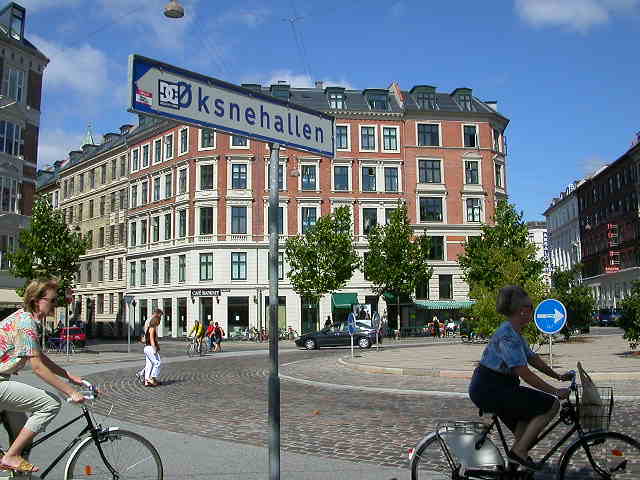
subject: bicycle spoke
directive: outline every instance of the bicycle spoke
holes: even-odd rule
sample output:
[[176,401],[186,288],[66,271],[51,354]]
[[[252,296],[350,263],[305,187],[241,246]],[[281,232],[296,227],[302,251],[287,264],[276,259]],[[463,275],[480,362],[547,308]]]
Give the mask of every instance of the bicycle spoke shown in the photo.
[[[632,440],[622,435],[609,434],[605,433],[595,441],[589,441],[588,453],[583,447],[579,447],[568,460],[568,463],[563,478],[572,480],[609,479],[640,479],[640,446]],[[595,469],[589,458],[589,453],[595,465]]]

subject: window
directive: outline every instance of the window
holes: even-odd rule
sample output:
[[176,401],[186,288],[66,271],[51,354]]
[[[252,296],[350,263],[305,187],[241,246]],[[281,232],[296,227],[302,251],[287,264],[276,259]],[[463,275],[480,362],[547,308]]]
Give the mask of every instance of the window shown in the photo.
[[99,282],[103,282],[104,278],[104,260],[100,259],[99,261],[98,259],[98,270],[97,281]]
[[98,246],[101,248],[103,248],[105,244],[105,231],[104,227],[100,227],[99,232],[99,242]]
[[443,221],[443,211],[442,198],[438,197],[420,197],[420,222],[439,222]]
[[80,223],[83,219],[83,204],[81,203],[79,204],[78,205],[78,215],[77,213],[78,220]]
[[376,191],[376,167],[362,167],[362,191],[371,192]]
[[123,276],[123,260],[122,258],[118,258],[118,269],[117,278],[118,280],[122,280]]
[[112,192],[110,195],[110,212],[115,212],[116,210],[116,192]]
[[171,134],[164,137],[165,159],[166,160],[173,158],[173,134]]
[[453,299],[452,284],[452,275],[439,275],[439,299]]
[[158,242],[159,240],[160,220],[160,216],[156,216],[151,219],[152,225],[152,241],[154,242]]
[[140,243],[143,245],[147,243],[147,221],[148,220],[144,219],[139,223],[141,223],[141,227],[140,231],[141,235],[140,236]]
[[[278,279],[283,281],[284,277],[284,253],[282,252],[278,252]],[[270,279],[270,271],[268,267],[267,270],[267,278]],[[270,261],[270,257],[268,254],[268,261]]]
[[201,253],[199,257],[200,259],[200,280],[203,281],[209,280],[213,280],[213,253]]
[[349,139],[349,127],[346,125],[337,125],[336,128],[336,150],[350,150]]
[[172,237],[172,217],[171,213],[167,213],[169,214],[165,214],[164,219],[165,219],[164,226],[164,239],[169,241]]
[[383,93],[378,94],[368,94],[367,98],[369,105],[372,110],[384,110],[384,111],[388,110],[388,95]]
[[472,184],[476,185],[479,184],[479,170],[478,161],[472,160],[474,161],[467,160],[465,163],[465,184]]
[[188,151],[188,130],[189,129],[185,128],[180,130],[180,155],[186,154]]
[[246,207],[239,207],[231,206],[231,234],[247,234],[247,216]]
[[141,185],[141,205],[145,205],[148,201],[149,198],[148,193],[148,183],[147,181],[143,181]]
[[170,173],[165,175],[165,198],[170,198],[172,195],[172,174]]
[[248,148],[248,141],[247,137],[245,137],[237,135],[232,135],[231,138],[231,148]]
[[210,149],[214,148],[215,144],[215,134],[214,130],[204,128],[200,130],[200,149]]
[[440,160],[419,160],[419,183],[441,183],[441,175]]
[[200,165],[200,190],[214,190],[214,167],[213,163],[208,165]]
[[160,184],[161,180],[160,177],[157,177],[153,179],[153,201],[159,201],[160,199]]
[[150,162],[150,146],[147,144],[142,147],[142,164],[143,168],[145,168],[149,166]]
[[134,287],[135,285],[136,287],[136,262],[131,262],[130,265],[130,286]]
[[387,225],[390,223],[391,219],[391,217],[396,210],[396,208],[385,208],[385,225]]
[[334,191],[349,191],[349,180],[348,176],[349,172],[349,166],[334,166]]
[[[7,121],[2,120],[0,123],[0,151],[1,151],[10,155],[24,155],[24,140],[21,133],[22,131],[20,126]],[[71,187],[70,195],[73,195],[73,187]],[[68,196],[65,193],[65,198]]]
[[302,190],[317,190],[316,179],[316,165],[302,165]]
[[444,260],[444,236],[430,236],[430,244],[428,258],[430,260]]
[[316,221],[316,207],[302,207],[301,211],[302,221],[302,233],[304,234],[310,228],[315,225]]
[[503,188],[503,168],[502,164],[496,163],[495,166],[495,181],[496,187],[501,188]]
[[439,130],[440,126],[437,124],[418,124],[417,128],[418,146],[440,146]]
[[158,163],[162,161],[162,139],[158,139],[154,141],[154,163]]
[[106,200],[105,196],[101,196],[100,198],[100,202],[99,207],[100,216],[104,216],[105,212],[105,206]]
[[109,242],[111,246],[114,246],[115,244],[115,225],[110,225],[109,230],[110,228],[109,235]]
[[97,314],[104,314],[104,294],[98,294],[97,297]]
[[386,151],[398,151],[398,127],[383,127],[383,149]]
[[361,126],[360,129],[361,137],[361,141],[360,150],[367,151],[376,151],[376,135],[375,126]]
[[112,314],[114,313],[114,295],[115,294],[111,293],[109,295],[109,313]]
[[328,98],[330,109],[346,109],[345,100],[345,95],[342,93],[329,93]]
[[231,252],[231,280],[246,280],[247,276],[246,272],[247,268],[247,254],[244,252]]
[[132,151],[132,171],[136,171],[140,169],[139,155],[139,151],[140,150],[136,149]]
[[177,258],[179,259],[178,270],[179,276],[178,281],[181,282],[185,282],[186,280],[186,255],[181,255]]
[[152,262],[152,283],[155,285],[159,284],[159,258],[154,258]]
[[247,164],[232,164],[232,189],[247,189]]
[[141,286],[146,285],[146,260],[141,260],[140,263],[140,284]]
[[200,235],[209,235],[213,234],[213,207],[199,207],[200,217]]
[[186,193],[187,189],[187,170],[186,168],[179,170],[179,177],[178,194],[182,194]]
[[88,283],[92,283],[92,263],[94,262],[89,261],[86,265],[87,281]]
[[481,199],[477,198],[467,198],[466,201],[466,217],[468,222],[481,222],[481,212],[482,208],[481,203]]
[[470,148],[474,148],[478,146],[477,139],[477,127],[474,125],[464,125],[463,130],[464,131],[463,135],[464,147]]
[[11,68],[8,68],[4,78],[3,90],[4,94],[19,103],[22,103],[24,97],[25,79],[25,72]]
[[493,129],[493,147],[495,151],[500,152],[501,152],[500,143],[500,131],[496,129]]
[[111,160],[111,180],[112,180],[116,179],[117,175],[117,161],[115,158]]
[[[282,164],[278,164],[278,189],[282,191],[284,186],[284,168]],[[268,191],[270,187],[271,175],[270,171],[269,164],[267,164],[267,184],[265,189]]]
[[435,93],[420,92],[415,95],[415,100],[420,109],[437,109],[438,107]]
[[104,164],[102,165],[101,166],[101,184],[103,185],[107,183],[107,166],[108,165]]
[[126,175],[126,156],[124,155],[123,154],[120,158],[120,177],[122,177]]
[[466,94],[462,94],[457,96],[457,100],[459,105],[462,110],[467,111],[472,111],[472,106],[471,95]]
[[74,212],[75,206],[74,208],[73,206],[68,209],[67,208],[68,213],[69,223],[73,223],[74,219]]
[[138,205],[138,201],[137,203],[138,198],[137,189],[137,185],[132,185],[131,188],[131,208],[136,208]]
[[363,224],[363,234],[368,235],[370,231],[373,227],[377,225],[377,208],[362,208]]
[[384,167],[385,181],[385,192],[396,192],[399,190],[398,185],[398,167]]
[[429,286],[428,281],[424,282],[419,280],[416,284],[415,297],[417,299],[428,299],[429,297]]
[[84,191],[84,186],[85,188],[84,181],[84,173],[81,173],[79,176],[79,191],[82,192]]
[[164,260],[164,267],[163,271],[164,275],[164,283],[167,284],[171,283],[171,257],[165,257]]
[[185,210],[180,210],[178,213],[178,235],[181,239],[182,238],[186,237],[187,228],[187,211]]
[[96,185],[95,178],[96,174],[95,173],[95,169],[91,169],[89,173],[89,184],[91,189],[94,189]]
[[137,242],[136,235],[137,237],[137,225],[136,221],[131,223],[130,232],[130,244],[132,247],[136,246]]

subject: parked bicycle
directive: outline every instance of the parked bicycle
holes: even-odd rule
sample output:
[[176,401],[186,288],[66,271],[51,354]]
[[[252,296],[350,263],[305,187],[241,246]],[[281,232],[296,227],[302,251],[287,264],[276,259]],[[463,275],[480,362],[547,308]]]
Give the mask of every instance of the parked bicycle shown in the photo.
[[45,353],[59,353],[66,354],[68,350],[70,354],[76,354],[76,348],[73,341],[62,338],[51,337],[46,340],[45,347]]
[[[572,479],[578,480],[593,479],[640,479],[640,442],[624,434],[609,431],[614,402],[612,388],[608,387],[598,389],[605,404],[600,407],[586,406],[581,403],[582,393],[576,382],[575,373],[570,388],[576,398],[574,402],[569,398],[562,406],[558,420],[546,429],[532,446],[537,444],[562,423],[571,427],[542,459],[541,464],[547,466],[551,457],[576,433],[577,437],[560,455],[557,465],[557,480]],[[522,470],[512,463],[507,466],[500,450],[489,436],[495,428],[498,432],[504,452],[509,450],[500,421],[494,413],[490,424],[479,422],[446,422],[438,425],[436,431],[425,436],[410,453],[411,480],[434,478],[434,471],[441,475],[435,478],[447,478],[455,480],[477,479],[508,480],[528,480],[534,478],[532,472]]]
[[[37,474],[39,479],[45,479],[52,469],[70,452],[66,465],[63,478],[67,480],[78,479],[134,479],[163,480],[163,466],[159,454],[153,445],[139,434],[116,427],[109,427],[96,423],[86,402],[81,407],[82,413],[73,419],[33,442],[29,448],[24,450],[26,454],[75,423],[85,421],[86,425],[52,462],[52,463]],[[84,381],[85,388],[81,392],[87,402],[96,399],[100,393],[90,382]],[[8,428],[6,417],[1,414],[3,425]]]
[[202,356],[204,352],[204,348],[203,346],[204,340],[200,342],[198,341],[197,337],[186,337],[185,340],[189,342],[186,348],[186,352],[189,357],[193,357],[197,355]]

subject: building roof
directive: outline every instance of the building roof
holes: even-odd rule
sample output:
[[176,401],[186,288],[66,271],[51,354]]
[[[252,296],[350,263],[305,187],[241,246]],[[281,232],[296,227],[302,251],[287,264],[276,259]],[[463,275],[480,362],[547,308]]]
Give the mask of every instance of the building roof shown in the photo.
[[[32,53],[40,57],[48,63],[49,61],[48,57],[24,36],[24,26],[26,22],[26,10],[20,5],[14,2],[10,2],[0,9],[0,38],[6,42],[11,43],[15,43],[28,50],[32,51]],[[11,24],[10,26],[11,13],[10,10],[14,10],[21,11],[23,14],[22,30],[19,39],[14,38],[10,33]]]

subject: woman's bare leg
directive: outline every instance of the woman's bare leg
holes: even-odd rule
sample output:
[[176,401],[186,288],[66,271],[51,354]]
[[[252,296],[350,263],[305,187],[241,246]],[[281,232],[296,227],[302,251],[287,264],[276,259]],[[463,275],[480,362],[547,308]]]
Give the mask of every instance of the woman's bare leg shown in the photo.
[[551,409],[543,414],[533,418],[527,425],[519,439],[517,439],[512,448],[512,451],[521,458],[526,459],[529,450],[541,431],[544,429],[555,416],[559,410],[560,404],[558,400],[556,399]]

